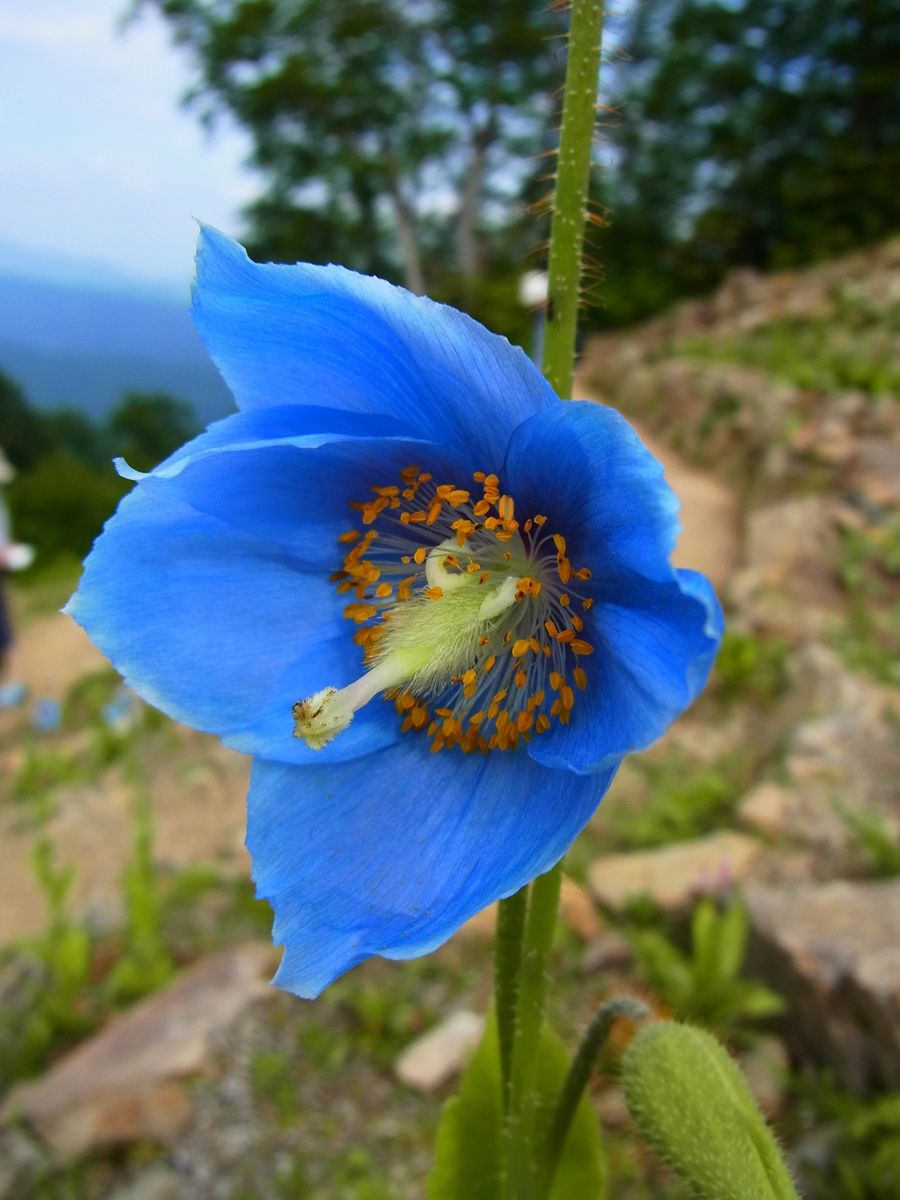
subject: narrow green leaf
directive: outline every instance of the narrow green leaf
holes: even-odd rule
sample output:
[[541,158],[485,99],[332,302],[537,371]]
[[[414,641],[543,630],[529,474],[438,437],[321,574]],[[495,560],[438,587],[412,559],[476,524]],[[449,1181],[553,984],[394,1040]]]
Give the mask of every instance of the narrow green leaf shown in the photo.
[[[437,1137],[435,1162],[428,1183],[427,1200],[502,1200],[505,1159],[501,1081],[496,1021],[492,1014],[483,1039],[463,1075],[459,1094],[444,1105]],[[567,1137],[550,1200],[603,1200],[606,1194],[605,1162],[597,1119],[588,1098],[584,1097],[578,1107]],[[535,1128],[538,1132],[534,1147],[538,1169],[543,1166],[546,1150],[546,1138],[560,1090],[568,1070],[569,1056],[559,1038],[545,1025],[540,1041],[536,1074]]]

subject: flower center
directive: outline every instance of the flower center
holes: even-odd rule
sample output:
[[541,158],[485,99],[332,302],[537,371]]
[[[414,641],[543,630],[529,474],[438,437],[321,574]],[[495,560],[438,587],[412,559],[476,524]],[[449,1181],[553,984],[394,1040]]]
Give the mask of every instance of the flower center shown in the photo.
[[354,595],[344,614],[359,626],[354,637],[363,650],[367,672],[344,688],[329,687],[294,705],[295,735],[317,750],[348,726],[357,710],[380,694],[394,703],[402,719],[402,730],[427,733],[434,751],[453,745],[467,752],[511,749],[552,727],[553,721],[568,724],[577,689],[585,690],[588,679],[582,662],[594,649],[585,636],[585,616],[593,601],[577,592],[577,583],[591,578],[588,568],[572,568],[563,535],[546,531],[547,518],[537,513],[520,524],[512,497],[501,493],[498,476],[477,471],[474,477],[482,496],[451,484],[435,485],[431,475],[412,465],[401,471],[400,485],[373,486],[374,499],[350,504],[360,515],[361,528],[348,529],[338,540],[349,547],[340,570],[331,577],[339,592]]

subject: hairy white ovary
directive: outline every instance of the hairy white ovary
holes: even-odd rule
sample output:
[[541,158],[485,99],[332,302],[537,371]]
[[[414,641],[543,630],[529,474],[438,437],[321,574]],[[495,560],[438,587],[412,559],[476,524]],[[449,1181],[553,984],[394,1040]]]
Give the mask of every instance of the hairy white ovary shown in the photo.
[[517,576],[505,576],[487,592],[472,574],[448,572],[442,561],[451,550],[446,544],[432,549],[425,569],[430,587],[439,587],[443,593],[437,600],[421,593],[392,610],[385,622],[385,631],[370,669],[345,688],[327,687],[293,706],[294,735],[318,751],[351,724],[354,714],[377,695],[403,685],[424,696],[446,688],[452,678],[467,668],[477,657],[480,639],[495,632],[496,626],[515,603]]

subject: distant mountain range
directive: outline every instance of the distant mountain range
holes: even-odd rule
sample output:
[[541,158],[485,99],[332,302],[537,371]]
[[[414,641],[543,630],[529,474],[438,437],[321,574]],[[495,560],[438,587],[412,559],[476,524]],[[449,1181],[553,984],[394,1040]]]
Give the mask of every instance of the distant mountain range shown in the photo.
[[72,407],[99,421],[128,390],[162,390],[190,403],[203,424],[226,414],[234,407],[229,393],[196,334],[189,316],[187,294],[181,301],[171,292],[135,284],[110,272],[91,286],[73,271],[67,280],[23,274],[0,246],[0,368],[18,383],[30,403],[39,408]]

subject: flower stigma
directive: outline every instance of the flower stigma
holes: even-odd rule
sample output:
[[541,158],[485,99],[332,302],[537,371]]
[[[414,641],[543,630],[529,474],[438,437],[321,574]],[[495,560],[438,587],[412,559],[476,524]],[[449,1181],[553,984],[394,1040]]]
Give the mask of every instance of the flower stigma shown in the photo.
[[347,547],[342,568],[331,577],[340,593],[354,595],[344,614],[359,627],[353,637],[362,649],[367,671],[344,688],[327,687],[294,705],[294,735],[318,751],[349,726],[356,712],[379,695],[394,703],[404,732],[426,733],[433,751],[455,746],[466,752],[512,749],[551,728],[554,721],[567,725],[575,703],[575,690],[586,690],[587,676],[582,662],[594,649],[583,633],[593,599],[580,594],[572,584],[590,579],[590,570],[571,566],[564,535],[546,532],[547,517],[537,514],[519,524],[513,498],[501,493],[497,475],[475,472],[482,496],[450,484],[434,485],[433,476],[413,465],[402,470],[400,485],[373,486],[374,500],[350,502],[362,524],[341,534],[339,541]]

